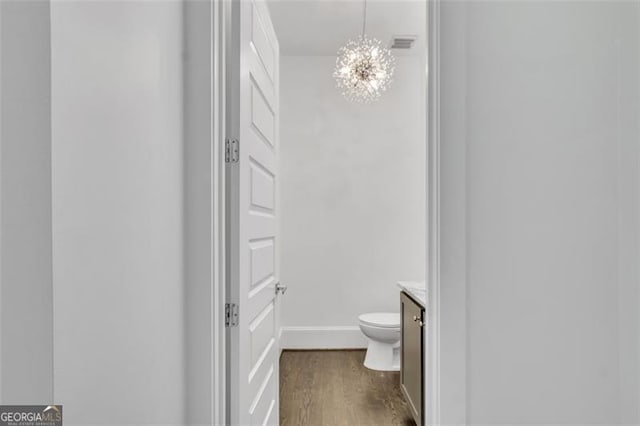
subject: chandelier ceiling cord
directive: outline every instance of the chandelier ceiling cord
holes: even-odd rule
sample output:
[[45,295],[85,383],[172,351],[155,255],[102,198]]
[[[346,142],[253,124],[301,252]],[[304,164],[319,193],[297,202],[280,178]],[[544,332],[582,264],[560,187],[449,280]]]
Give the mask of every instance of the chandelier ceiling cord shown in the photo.
[[382,93],[389,88],[394,70],[395,61],[389,49],[384,46],[378,39],[366,37],[366,23],[367,1],[364,0],[362,34],[358,39],[349,40],[346,45],[339,49],[334,74],[338,87],[342,90],[342,94],[349,100],[361,103],[368,103],[379,99]]
[[361,38],[363,38],[365,37],[366,27],[366,23],[367,13],[366,15],[367,7],[367,0],[364,0],[363,9],[363,21]]

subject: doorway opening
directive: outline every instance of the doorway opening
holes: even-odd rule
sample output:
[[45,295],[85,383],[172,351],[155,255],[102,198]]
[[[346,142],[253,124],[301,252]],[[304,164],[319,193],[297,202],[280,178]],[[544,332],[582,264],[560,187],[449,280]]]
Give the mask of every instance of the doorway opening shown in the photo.
[[[227,144],[226,148],[227,296],[234,322],[228,333],[228,420],[233,424],[337,424],[341,423],[396,424],[424,423],[426,356],[426,287],[429,252],[427,209],[428,109],[427,1],[309,1],[234,2],[229,9],[227,52]],[[406,334],[400,294],[406,294],[422,309],[410,319],[419,331]],[[378,78],[359,94],[353,87],[367,72]],[[366,47],[369,68],[352,64]],[[417,367],[408,373],[400,367],[415,358]],[[406,381],[406,373],[420,379]],[[414,334],[416,342],[404,341]]]

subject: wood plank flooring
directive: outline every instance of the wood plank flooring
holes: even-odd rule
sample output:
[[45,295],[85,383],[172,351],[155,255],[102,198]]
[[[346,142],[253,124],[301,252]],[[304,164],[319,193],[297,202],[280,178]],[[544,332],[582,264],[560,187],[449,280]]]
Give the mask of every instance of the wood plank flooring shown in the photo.
[[367,369],[363,364],[365,350],[352,350],[348,351],[284,351],[280,360],[280,426],[319,426],[394,425],[411,426],[415,425],[407,405],[401,393],[399,382],[399,372],[380,372]]

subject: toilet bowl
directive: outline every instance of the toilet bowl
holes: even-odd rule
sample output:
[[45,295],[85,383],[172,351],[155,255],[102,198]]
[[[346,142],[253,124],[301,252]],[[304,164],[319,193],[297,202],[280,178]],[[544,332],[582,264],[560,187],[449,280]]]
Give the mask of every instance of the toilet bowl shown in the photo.
[[399,371],[400,367],[400,313],[366,313],[359,316],[359,325],[362,332],[369,340],[367,351],[364,363],[365,367],[375,370],[384,371]]

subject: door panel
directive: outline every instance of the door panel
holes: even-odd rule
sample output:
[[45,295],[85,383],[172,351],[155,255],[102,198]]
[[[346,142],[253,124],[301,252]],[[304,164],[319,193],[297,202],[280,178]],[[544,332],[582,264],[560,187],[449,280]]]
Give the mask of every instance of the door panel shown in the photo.
[[264,282],[273,278],[273,272],[275,268],[274,248],[274,240],[271,238],[263,240],[255,241],[250,244],[250,253],[251,285],[253,288]]
[[273,305],[271,302],[263,312],[259,314],[249,326],[250,336],[250,359],[252,369],[262,354],[267,350],[267,346],[272,343],[274,336],[273,330],[274,326],[274,316]]
[[275,115],[271,109],[267,101],[255,84],[251,85],[251,112],[252,124],[259,135],[269,144],[273,147],[273,143],[275,135]]
[[277,400],[275,393],[276,391],[275,368],[272,366],[269,371],[266,379],[259,390],[258,393],[253,402],[250,409],[251,421],[251,425],[261,425],[266,423],[275,407],[274,406]]
[[276,360],[277,352],[275,342],[271,341],[261,356],[255,364],[254,369],[250,371],[249,376],[250,389],[249,392],[253,400],[256,397],[261,386],[266,380],[268,378],[269,372],[273,367]]
[[271,80],[274,81],[274,76],[276,63],[277,51],[271,42],[259,13],[252,13],[252,42],[256,49],[256,51],[261,62],[268,74]]
[[275,287],[278,276],[277,190],[278,90],[279,49],[266,4],[260,1],[234,0],[231,7],[231,34],[229,79],[230,83],[230,128],[233,136],[239,140],[238,162],[228,164],[228,210],[230,227],[228,260],[230,301],[239,305],[238,326],[230,329],[230,424],[249,425],[278,424],[278,380],[279,370],[277,360],[279,349],[277,326],[277,305]]
[[273,213],[275,206],[275,177],[270,171],[265,169],[255,162],[251,162],[251,187],[252,191],[251,196],[251,207],[255,210],[265,210],[265,213]]

